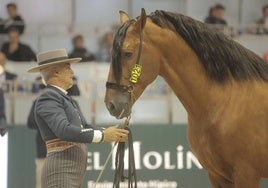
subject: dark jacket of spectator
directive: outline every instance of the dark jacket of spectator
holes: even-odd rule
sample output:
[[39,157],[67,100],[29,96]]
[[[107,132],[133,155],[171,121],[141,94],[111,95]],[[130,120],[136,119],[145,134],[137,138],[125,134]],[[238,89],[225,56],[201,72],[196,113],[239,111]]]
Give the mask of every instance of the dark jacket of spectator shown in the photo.
[[17,75],[8,71],[5,71],[5,76],[6,80],[10,80],[11,81],[16,79],[17,77]]
[[205,19],[205,23],[210,24],[218,24],[227,25],[227,22],[223,19],[219,19],[215,17],[211,16],[210,16]]
[[75,58],[79,57],[83,59],[80,61],[84,62],[93,61],[95,60],[95,56],[91,53],[86,50],[88,49],[82,48],[74,48],[72,52],[69,55],[70,58]]
[[6,132],[7,130],[6,116],[5,113],[5,107],[4,92],[2,88],[3,82],[4,84],[5,78],[3,73],[4,72],[0,73],[0,133],[2,137]]
[[35,61],[36,57],[35,54],[29,46],[21,43],[19,43],[18,47],[14,52],[10,53],[9,50],[9,43],[7,42],[5,43],[4,43],[1,49],[1,51],[5,54],[7,59],[14,61]]

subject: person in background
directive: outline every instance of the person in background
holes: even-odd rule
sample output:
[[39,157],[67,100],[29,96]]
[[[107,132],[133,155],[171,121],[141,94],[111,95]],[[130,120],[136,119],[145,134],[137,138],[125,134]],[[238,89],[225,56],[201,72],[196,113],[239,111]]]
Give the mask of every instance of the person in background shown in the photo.
[[258,24],[268,24],[268,3],[266,6],[265,4],[262,8],[262,17],[255,22]]
[[69,55],[70,58],[80,57],[83,59],[80,61],[85,62],[93,61],[95,60],[95,56],[89,51],[85,48],[84,44],[84,40],[83,36],[79,34],[79,35],[74,36],[72,40],[73,48],[73,49]]
[[3,21],[2,32],[3,33],[8,33],[10,29],[14,27],[18,30],[20,34],[23,34],[25,28],[25,24],[23,19],[22,18],[19,14],[18,12],[17,5],[14,3],[8,3],[6,6],[9,17],[8,19]]
[[7,131],[7,125],[5,111],[5,105],[4,94],[3,85],[5,81],[4,70],[3,66],[0,63],[0,135],[3,136],[4,136]]
[[112,32],[109,32],[105,33],[101,39],[99,44],[98,57],[98,61],[103,62],[110,62],[111,58],[110,50],[112,49],[113,41],[113,34]]
[[220,4],[216,4],[216,5],[210,8],[208,17],[205,19],[205,23],[210,24],[214,24],[227,25],[227,23],[225,19],[223,18],[225,10],[225,7],[224,6]]
[[14,27],[9,30],[8,35],[9,41],[4,43],[2,46],[1,51],[5,54],[7,59],[13,61],[35,61],[35,54],[31,48],[27,45],[20,42],[20,34],[16,27]]
[[268,34],[268,4],[266,5],[264,5],[262,9],[262,17],[256,21],[257,26],[257,30],[256,33],[259,34]]

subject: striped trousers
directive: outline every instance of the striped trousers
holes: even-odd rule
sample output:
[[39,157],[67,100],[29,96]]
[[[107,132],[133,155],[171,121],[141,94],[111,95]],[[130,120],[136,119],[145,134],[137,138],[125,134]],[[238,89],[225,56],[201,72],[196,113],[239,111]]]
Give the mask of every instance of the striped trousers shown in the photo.
[[42,188],[81,188],[83,183],[84,176],[85,176],[87,157],[87,148],[86,144],[80,143],[70,148],[66,149],[62,151],[57,151],[48,153],[44,163],[41,180]]

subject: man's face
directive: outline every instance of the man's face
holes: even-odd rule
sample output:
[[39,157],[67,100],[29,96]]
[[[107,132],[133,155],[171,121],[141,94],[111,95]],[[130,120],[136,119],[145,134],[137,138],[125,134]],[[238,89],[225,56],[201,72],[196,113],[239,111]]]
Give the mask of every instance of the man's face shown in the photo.
[[84,43],[83,39],[80,38],[76,40],[74,46],[75,44],[75,48],[82,49],[80,48],[84,48]]
[[219,19],[222,19],[224,14],[224,10],[222,9],[215,9],[213,12],[213,16]]
[[8,34],[9,38],[9,42],[12,43],[19,43],[19,39],[20,41],[19,37],[19,33],[16,31],[10,31]]
[[8,15],[11,17],[15,17],[17,14],[17,9],[11,6],[7,8]]
[[68,88],[72,87],[73,83],[73,69],[72,71],[70,63],[66,63],[66,64],[59,65],[57,73],[58,73],[58,80],[63,84],[65,88],[63,89],[70,89]]

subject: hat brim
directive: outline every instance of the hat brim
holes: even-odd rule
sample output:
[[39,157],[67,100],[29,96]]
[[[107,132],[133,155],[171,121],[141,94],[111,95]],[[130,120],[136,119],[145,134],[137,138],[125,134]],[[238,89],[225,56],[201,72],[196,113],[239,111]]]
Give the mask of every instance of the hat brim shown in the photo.
[[76,63],[82,60],[82,58],[70,58],[68,59],[62,60],[49,63],[41,65],[36,66],[29,69],[28,70],[27,72],[32,73],[40,72],[41,69],[51,66],[59,64],[68,63]]

